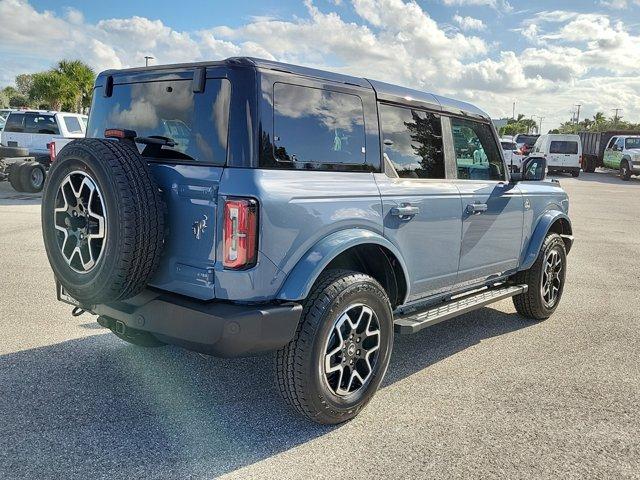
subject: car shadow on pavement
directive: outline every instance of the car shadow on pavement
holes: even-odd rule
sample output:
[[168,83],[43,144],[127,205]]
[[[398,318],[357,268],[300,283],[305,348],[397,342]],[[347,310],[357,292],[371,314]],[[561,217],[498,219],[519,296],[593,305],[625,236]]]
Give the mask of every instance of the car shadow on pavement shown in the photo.
[[[620,185],[631,185],[640,186],[640,177],[633,176],[627,181],[622,180],[617,172],[610,170],[599,170],[594,173],[581,173],[581,175],[573,180],[583,182],[596,182],[605,184]],[[562,177],[555,177],[561,181],[562,181]]]
[[[292,448],[338,428],[315,425],[293,414],[278,397],[270,356],[236,359],[218,359],[172,347],[144,349],[124,344],[109,332],[53,345],[0,356],[0,478],[211,478],[256,462]],[[516,315],[485,308],[413,335],[395,338],[394,352],[383,388],[391,388],[393,383],[486,339],[520,329],[532,324]]]

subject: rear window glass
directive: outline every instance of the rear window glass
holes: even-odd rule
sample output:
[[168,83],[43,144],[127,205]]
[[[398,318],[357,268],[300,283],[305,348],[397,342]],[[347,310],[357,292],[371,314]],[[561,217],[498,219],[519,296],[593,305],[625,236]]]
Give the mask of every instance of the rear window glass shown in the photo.
[[54,115],[33,114],[27,113],[25,116],[25,132],[39,134],[58,135],[60,131]]
[[279,161],[329,164],[333,163],[346,164],[363,164],[365,160],[365,149],[364,113],[361,99],[355,95],[315,88],[279,83],[274,83],[274,154]]
[[144,157],[186,161],[192,161],[224,166],[226,160],[227,138],[231,85],[227,79],[207,79],[204,93],[194,93],[192,80],[178,80],[114,85],[112,97],[106,98],[96,94],[89,121],[87,136],[94,138],[103,138],[106,129],[126,129],[135,131],[138,137],[163,137],[172,140],[176,145],[147,145],[139,143],[138,148]]
[[518,143],[522,143],[524,144],[533,146],[536,142],[539,136],[537,135],[518,135],[516,141]]
[[6,132],[20,133],[24,132],[24,114],[11,113],[7,119],[4,130]]
[[513,142],[506,142],[502,141],[501,144],[503,150],[517,150],[517,145]]
[[555,154],[578,154],[578,143],[575,141],[551,141],[550,146],[550,153]]
[[82,133],[82,130],[80,122],[78,118],[77,117],[69,116],[62,116],[66,128],[69,133]]

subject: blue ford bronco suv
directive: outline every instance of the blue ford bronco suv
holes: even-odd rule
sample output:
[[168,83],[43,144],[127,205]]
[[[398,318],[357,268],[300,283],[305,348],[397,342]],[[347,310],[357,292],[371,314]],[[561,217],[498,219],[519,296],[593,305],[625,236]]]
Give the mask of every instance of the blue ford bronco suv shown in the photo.
[[101,72],[96,81],[87,135],[61,149],[46,180],[41,219],[46,251],[56,278],[58,298],[74,305],[74,315],[86,311],[98,315],[98,322],[124,340],[143,347],[172,344],[224,358],[274,351],[278,383],[286,403],[318,423],[334,424],[353,418],[374,395],[388,367],[394,334],[407,334],[511,296],[519,314],[536,321],[548,318],[558,306],[565,282],[566,258],[573,241],[567,196],[558,183],[545,180],[545,158],[528,158],[521,173],[509,175],[491,118],[473,105],[376,81],[252,58],[231,58],[223,61]]

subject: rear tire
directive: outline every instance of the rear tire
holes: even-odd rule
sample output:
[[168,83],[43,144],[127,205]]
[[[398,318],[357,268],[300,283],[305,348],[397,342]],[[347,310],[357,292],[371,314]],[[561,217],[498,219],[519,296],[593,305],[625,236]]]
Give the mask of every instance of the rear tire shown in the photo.
[[[566,273],[566,249],[562,237],[556,233],[549,233],[545,239],[535,262],[528,270],[519,272],[515,275],[514,282],[518,284],[526,284],[528,288],[527,292],[513,297],[513,303],[518,313],[523,316],[535,320],[544,320],[551,316],[559,304],[562,296]],[[559,265],[560,271],[556,270]]]
[[35,193],[42,191],[45,182],[46,172],[44,168],[40,163],[32,162],[24,162],[21,166],[18,172],[24,192]]
[[580,169],[576,169],[578,170],[573,170],[571,173],[572,177],[576,178],[579,177],[580,173]]
[[594,173],[595,171],[595,160],[591,158],[585,158],[584,161],[583,167],[583,171],[587,173]]
[[321,424],[336,424],[350,420],[360,412],[375,394],[387,369],[392,349],[393,335],[393,318],[391,308],[386,292],[376,280],[364,274],[345,270],[331,270],[322,274],[315,284],[304,304],[302,316],[293,340],[276,353],[276,374],[280,391],[286,403],[309,419]]
[[625,181],[629,181],[631,177],[631,170],[630,170],[628,162],[626,160],[621,163],[620,168],[620,175],[621,179]]
[[24,187],[22,183],[20,172],[21,168],[26,162],[16,162],[18,163],[11,164],[9,168],[9,173],[8,178],[9,182],[14,190],[18,192],[24,192]]
[[29,151],[27,148],[19,147],[14,147],[0,146],[0,158],[6,158],[25,157],[29,156]]

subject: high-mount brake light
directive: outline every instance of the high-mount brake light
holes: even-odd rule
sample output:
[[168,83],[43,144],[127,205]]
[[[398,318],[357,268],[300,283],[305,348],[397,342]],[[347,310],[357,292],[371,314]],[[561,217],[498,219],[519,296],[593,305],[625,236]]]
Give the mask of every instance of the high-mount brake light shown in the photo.
[[106,129],[104,133],[104,137],[107,138],[129,139],[133,139],[137,136],[136,132],[132,130],[122,129]]
[[257,234],[258,204],[256,200],[245,198],[228,198],[224,205],[223,238],[223,268],[238,270],[252,267],[257,262]]

